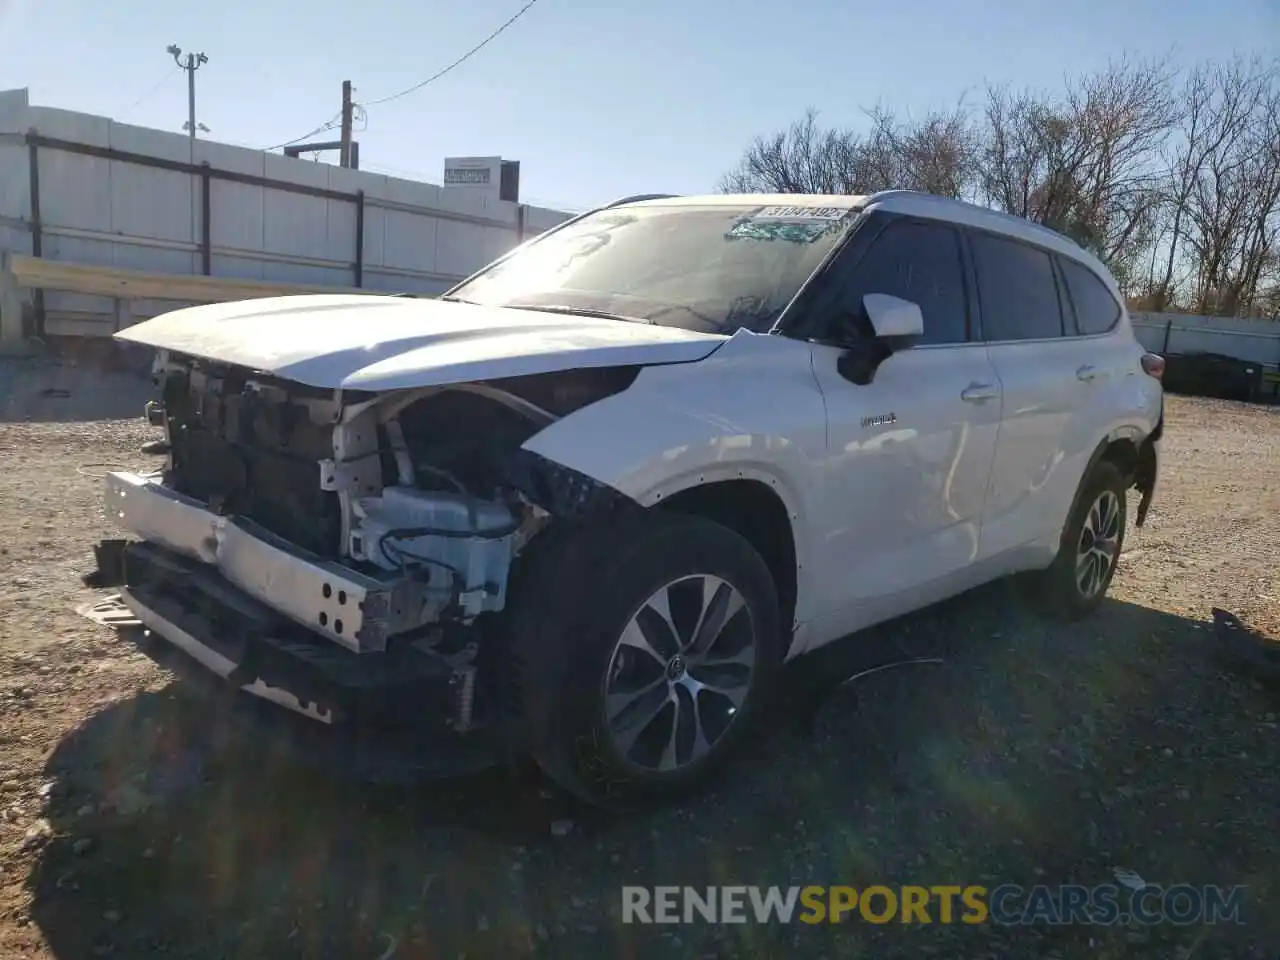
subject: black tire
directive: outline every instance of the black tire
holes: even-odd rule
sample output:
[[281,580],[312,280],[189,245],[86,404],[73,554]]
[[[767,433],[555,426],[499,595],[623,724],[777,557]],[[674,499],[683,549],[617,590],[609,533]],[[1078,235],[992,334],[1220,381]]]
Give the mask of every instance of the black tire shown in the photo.
[[[671,513],[634,511],[609,523],[548,532],[535,553],[523,557],[512,583],[501,643],[510,680],[506,693],[518,734],[545,773],[562,787],[592,805],[618,807],[671,799],[697,786],[732,754],[774,692],[783,653],[782,630],[777,592],[767,566],[749,543],[736,532],[702,518]],[[755,652],[744,699],[721,734],[701,758],[675,770],[643,769],[618,749],[606,718],[606,693],[620,636],[647,601],[671,581],[694,575],[714,576],[732,587],[742,600],[754,630]]]
[[[1117,465],[1105,459],[1097,463],[1083,481],[1075,503],[1063,531],[1059,552],[1052,565],[1040,573],[1035,581],[1036,594],[1048,612],[1061,619],[1075,621],[1092,613],[1102,601],[1112,581],[1122,551],[1127,520],[1126,478]],[[1085,589],[1078,574],[1078,567],[1087,524],[1096,524],[1097,516],[1090,515],[1108,495],[1114,499],[1117,521],[1114,530],[1114,545],[1111,561],[1099,578],[1088,582],[1089,590]]]

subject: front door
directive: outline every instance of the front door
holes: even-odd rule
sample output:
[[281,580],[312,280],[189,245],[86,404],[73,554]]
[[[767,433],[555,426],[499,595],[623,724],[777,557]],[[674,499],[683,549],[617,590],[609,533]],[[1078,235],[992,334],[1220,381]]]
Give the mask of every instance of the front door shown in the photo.
[[824,545],[818,578],[831,621],[813,632],[818,642],[930,603],[967,585],[964,578],[980,554],[981,517],[1000,424],[1002,394],[985,345],[969,334],[969,303],[959,235],[951,225],[931,221],[892,220],[853,263],[833,266],[832,300],[815,307],[835,315],[862,313],[862,296],[869,293],[891,294],[921,306],[925,334],[919,343],[895,353],[879,366],[871,383],[856,385],[839,372],[840,347],[813,344],[813,368],[827,404],[828,438],[822,529],[815,534]]

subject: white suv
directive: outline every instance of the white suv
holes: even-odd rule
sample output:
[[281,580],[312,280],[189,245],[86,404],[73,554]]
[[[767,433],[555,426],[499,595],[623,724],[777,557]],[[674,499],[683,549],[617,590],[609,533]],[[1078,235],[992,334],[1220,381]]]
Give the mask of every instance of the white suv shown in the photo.
[[150,476],[113,472],[106,481],[109,510],[137,539],[100,545],[97,583],[114,585],[151,634],[151,655],[237,692],[238,714],[369,777],[442,773],[525,753],[568,789],[594,802],[669,794],[696,782],[729,753],[765,705],[784,662],[855,631],[1008,574],[1033,573],[1050,607],[1070,617],[1093,610],[1110,584],[1125,532],[1127,489],[1141,490],[1140,525],[1154,493],[1162,418],[1161,360],[1138,346],[1117,286],[1101,263],[1064,237],[1020,219],[933,196],[897,191],[868,196],[635,197],[574,219],[501,258],[438,299],[313,295],[182,309],[125,330],[120,339],[155,347],[162,400],[149,414],[167,429],[165,468]]

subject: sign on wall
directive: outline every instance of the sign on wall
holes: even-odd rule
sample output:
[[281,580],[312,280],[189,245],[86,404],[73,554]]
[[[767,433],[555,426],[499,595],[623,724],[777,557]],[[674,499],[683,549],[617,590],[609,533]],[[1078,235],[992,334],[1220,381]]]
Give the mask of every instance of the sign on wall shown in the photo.
[[454,157],[445,159],[443,185],[450,190],[465,190],[472,194],[488,199],[518,201],[518,162],[505,161],[500,157]]

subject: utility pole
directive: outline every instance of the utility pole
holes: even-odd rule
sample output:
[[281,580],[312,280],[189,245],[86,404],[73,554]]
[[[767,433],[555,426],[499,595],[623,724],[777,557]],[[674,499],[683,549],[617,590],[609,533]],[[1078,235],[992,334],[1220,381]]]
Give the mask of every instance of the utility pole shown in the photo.
[[[341,128],[339,140],[304,142],[292,142],[283,146],[283,155],[294,158],[299,158],[305,153],[315,153],[335,150],[339,151],[339,165],[344,168],[359,169],[359,143],[353,139],[353,123],[356,106],[352,99],[354,89],[350,81],[343,81],[342,93]],[[321,129],[327,130],[332,129],[332,121]]]
[[342,91],[341,127],[340,142],[340,166],[344,168],[352,167],[351,156],[353,117],[352,86],[351,81],[347,80],[343,82]]
[[171,44],[167,49],[177,65],[188,74],[188,121],[186,125],[191,139],[195,140],[197,131],[195,99],[195,74],[199,67],[208,62],[208,57],[203,53],[187,53],[184,64],[182,57],[183,51],[175,44]]

